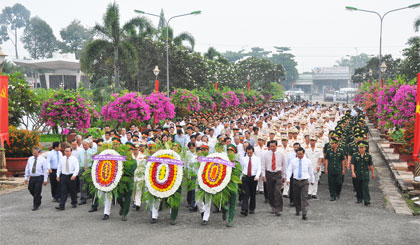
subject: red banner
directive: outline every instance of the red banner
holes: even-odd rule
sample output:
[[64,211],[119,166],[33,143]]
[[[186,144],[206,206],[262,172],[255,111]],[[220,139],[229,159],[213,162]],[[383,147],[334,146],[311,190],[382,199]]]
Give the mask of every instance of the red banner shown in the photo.
[[215,91],[219,90],[218,89],[218,82],[216,80],[215,85]]
[[247,91],[249,92],[250,90],[250,82],[248,81]]
[[6,76],[0,76],[0,133],[1,147],[4,147],[4,140],[5,142],[6,140],[9,145],[9,131],[8,110],[8,77]]
[[420,73],[418,73],[417,76],[417,96],[416,111],[415,118],[416,116],[415,126],[414,141],[413,158],[420,162],[419,158],[418,158],[420,147]]
[[157,79],[155,82],[155,89],[156,93],[159,93],[159,82]]

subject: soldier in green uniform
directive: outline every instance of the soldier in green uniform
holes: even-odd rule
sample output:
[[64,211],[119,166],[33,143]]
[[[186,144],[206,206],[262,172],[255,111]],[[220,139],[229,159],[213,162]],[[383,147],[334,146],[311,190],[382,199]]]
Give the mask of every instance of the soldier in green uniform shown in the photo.
[[354,153],[351,161],[352,177],[356,179],[356,183],[357,203],[361,203],[363,199],[365,206],[370,205],[370,197],[368,185],[369,185],[369,170],[372,174],[372,179],[376,178],[375,177],[374,169],[372,160],[372,156],[368,153],[366,153],[366,146],[369,144],[365,141],[360,141],[358,144],[359,152]]
[[328,182],[330,194],[330,201],[335,201],[340,196],[343,178],[345,171],[345,155],[344,150],[338,147],[338,140],[334,137],[332,137],[330,142],[331,148],[326,150],[325,163],[325,173],[328,177]]

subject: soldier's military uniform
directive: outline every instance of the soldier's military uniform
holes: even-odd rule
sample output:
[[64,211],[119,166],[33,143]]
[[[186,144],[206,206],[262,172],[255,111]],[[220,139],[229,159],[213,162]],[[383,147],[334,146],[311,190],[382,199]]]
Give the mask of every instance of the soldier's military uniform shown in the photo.
[[[370,166],[373,166],[372,156],[368,153],[361,154],[360,152],[357,152],[352,155],[351,163],[353,166],[354,172],[356,176],[355,181],[356,192],[357,202],[361,203],[363,199],[365,205],[370,205],[370,200],[369,187],[368,189],[370,175],[369,174],[369,170]],[[364,147],[368,144],[366,142],[362,142],[358,145],[363,145]]]
[[[344,150],[338,147],[335,152],[332,147],[331,147],[326,150],[325,159],[326,160],[328,160],[328,182],[330,194],[331,199],[329,200],[334,201],[340,197],[342,185],[343,177],[342,172],[343,170],[342,165],[342,161],[345,160],[345,155]],[[331,141],[334,142],[338,142],[335,138]]]

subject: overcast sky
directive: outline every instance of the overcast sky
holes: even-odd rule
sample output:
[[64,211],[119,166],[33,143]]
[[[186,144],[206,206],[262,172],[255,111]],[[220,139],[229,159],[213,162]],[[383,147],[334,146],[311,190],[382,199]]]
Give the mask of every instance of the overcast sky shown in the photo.
[[[292,48],[292,52],[296,57],[299,72],[308,71],[315,67],[322,66],[333,66],[341,57],[363,53],[378,55],[379,51],[379,18],[375,15],[362,12],[347,11],[343,8],[347,5],[363,9],[374,10],[382,14],[389,10],[406,6],[419,2],[420,0],[271,0],[206,0],[156,0],[150,1],[128,0],[118,0],[122,23],[137,15],[132,10],[137,9],[156,14],[163,8],[167,18],[176,15],[198,10],[202,11],[202,15],[181,17],[172,20],[170,24],[174,29],[175,34],[186,31],[192,33],[196,40],[196,51],[204,52],[211,46],[222,52],[228,50],[237,51],[257,46],[269,50],[274,46],[286,46]],[[53,29],[55,35],[59,39],[59,31],[74,19],[78,19],[86,26],[92,26],[96,23],[101,23],[106,7],[111,1],[107,0],[19,0],[1,0],[1,10],[6,6],[11,6],[18,2],[22,4],[31,11],[31,16],[38,16],[48,22]],[[401,57],[401,50],[406,47],[407,38],[420,34],[414,32],[413,25],[414,20],[420,16],[420,8],[404,10],[387,15],[384,20],[383,35],[383,54],[391,54],[395,57]],[[14,48],[9,42],[2,45],[4,52],[14,59]],[[28,56],[20,42],[19,53]],[[159,19],[155,17],[148,17],[157,25]]]

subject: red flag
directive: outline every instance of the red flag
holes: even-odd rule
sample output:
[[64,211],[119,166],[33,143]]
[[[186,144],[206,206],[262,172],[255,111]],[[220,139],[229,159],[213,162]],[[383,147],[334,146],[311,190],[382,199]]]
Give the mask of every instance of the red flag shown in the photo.
[[218,89],[218,82],[216,80],[215,85],[215,91],[219,90]]
[[249,93],[250,89],[250,82],[248,80],[248,85],[247,90]]
[[9,132],[8,111],[8,77],[6,76],[0,76],[0,134],[1,146],[3,149],[4,145],[4,140],[5,142],[6,140],[9,145]]
[[159,93],[159,82],[157,79],[155,82],[155,92],[158,93]]
[[420,147],[420,73],[418,73],[417,76],[417,96],[416,111],[415,118],[416,116],[415,126],[414,141],[413,158],[420,162],[419,158],[418,158]]

